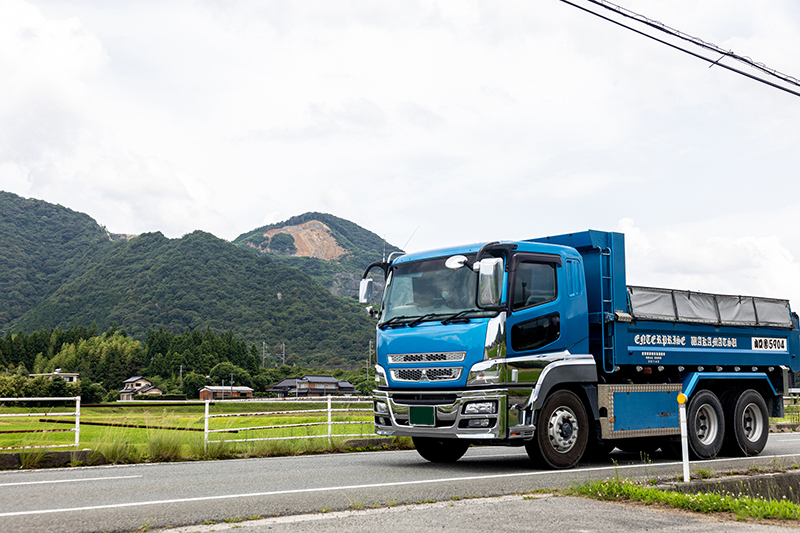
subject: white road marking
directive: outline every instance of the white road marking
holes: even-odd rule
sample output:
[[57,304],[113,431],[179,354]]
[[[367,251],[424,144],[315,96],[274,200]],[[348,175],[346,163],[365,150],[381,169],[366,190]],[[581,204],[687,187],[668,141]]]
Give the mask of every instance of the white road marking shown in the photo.
[[[617,471],[632,468],[640,468],[644,465],[616,465],[612,466],[554,471],[550,470],[540,471],[447,478],[355,485],[283,490],[251,493],[208,496],[111,504],[92,506],[57,509],[48,509],[0,513],[0,517],[6,517],[74,512],[84,512],[94,510],[185,503],[255,497],[308,493],[391,487],[493,479],[511,478],[543,475],[552,476],[562,472],[571,474],[584,472]],[[655,463],[651,466],[672,466],[681,465],[681,462]],[[732,459],[717,459],[696,462],[695,464],[705,464],[722,461],[728,461]],[[796,457],[796,454],[775,455],[773,458]]]
[[141,478],[141,475],[133,475],[131,476],[116,476],[108,477],[86,478],[81,478],[61,480],[52,480],[38,481],[22,482],[0,483],[0,487],[42,484],[65,483],[108,480],[120,479]]

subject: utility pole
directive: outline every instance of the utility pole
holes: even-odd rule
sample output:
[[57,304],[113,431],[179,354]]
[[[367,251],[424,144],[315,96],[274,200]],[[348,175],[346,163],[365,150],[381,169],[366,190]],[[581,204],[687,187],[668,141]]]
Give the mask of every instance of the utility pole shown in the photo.
[[233,398],[233,385],[234,381],[233,377],[233,373],[230,374],[231,378],[230,380],[231,394],[231,398]]
[[262,341],[262,368],[265,368],[266,346],[266,342],[264,341]]
[[282,364],[285,365],[285,344],[282,340],[281,344],[282,350]]
[[179,383],[182,388],[182,365],[183,367],[182,363],[180,366]]

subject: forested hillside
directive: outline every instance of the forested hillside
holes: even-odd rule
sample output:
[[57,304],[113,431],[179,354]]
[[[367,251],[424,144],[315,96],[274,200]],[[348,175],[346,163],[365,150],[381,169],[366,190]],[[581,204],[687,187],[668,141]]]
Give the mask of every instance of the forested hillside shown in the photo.
[[108,250],[112,245],[105,230],[87,215],[75,212],[64,207],[33,199],[25,199],[13,194],[0,191],[0,333],[5,333],[13,321],[40,303],[63,284],[84,272],[98,256]]
[[169,239],[156,232],[114,242],[101,226],[85,215],[57,206],[2,192],[0,268],[2,284],[0,333],[32,332],[56,328],[91,327],[102,333],[115,324],[135,340],[144,341],[148,331],[161,329],[173,334],[194,331],[232,332],[240,341],[256,345],[259,352],[275,353],[279,344],[285,343],[287,362],[309,366],[347,364],[363,361],[375,327],[353,298],[336,297],[300,270],[275,259],[276,255],[259,255],[198,230],[180,239]]

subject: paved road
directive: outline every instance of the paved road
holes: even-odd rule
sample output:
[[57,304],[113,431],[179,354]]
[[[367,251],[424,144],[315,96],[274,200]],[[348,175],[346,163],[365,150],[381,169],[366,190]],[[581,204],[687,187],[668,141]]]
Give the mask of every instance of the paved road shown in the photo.
[[487,531],[551,533],[564,531],[590,533],[638,533],[642,531],[669,531],[685,533],[797,533],[797,529],[760,524],[720,521],[715,517],[585,500],[580,498],[520,495],[423,504],[407,505],[367,510],[296,515],[226,524],[191,526],[161,531],[161,533],[234,533],[293,533],[372,533],[376,531],[425,533],[457,530],[461,533],[483,533]]
[[[412,451],[360,453],[296,457],[78,468],[0,473],[0,520],[4,532],[31,531],[73,532],[120,531],[221,521],[239,517],[293,515],[427,501],[450,501],[454,498],[489,495],[505,495],[545,488],[561,487],[592,479],[609,477],[618,472],[624,476],[667,477],[681,473],[681,463],[656,456],[647,465],[632,454],[611,454],[617,465],[609,459],[595,464],[584,463],[575,469],[559,472],[534,470],[521,448],[472,448],[461,461],[452,465],[429,464]],[[771,435],[768,446],[760,457],[745,459],[722,459],[693,464],[705,469],[726,470],[781,461],[787,463],[800,462],[800,434]]]

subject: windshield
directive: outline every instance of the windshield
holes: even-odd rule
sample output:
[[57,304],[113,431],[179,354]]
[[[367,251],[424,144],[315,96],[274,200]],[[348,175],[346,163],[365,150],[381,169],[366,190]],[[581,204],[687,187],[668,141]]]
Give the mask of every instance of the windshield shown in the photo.
[[[445,258],[435,259],[397,265],[392,270],[386,285],[380,322],[384,324],[390,321],[394,323],[404,323],[422,318],[424,320],[444,320],[457,314],[459,318],[474,318],[480,316],[492,316],[496,312],[479,309],[476,304],[476,295],[478,276],[469,266],[451,270],[445,267]],[[469,260],[473,260],[474,254]]]

